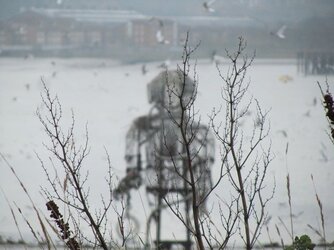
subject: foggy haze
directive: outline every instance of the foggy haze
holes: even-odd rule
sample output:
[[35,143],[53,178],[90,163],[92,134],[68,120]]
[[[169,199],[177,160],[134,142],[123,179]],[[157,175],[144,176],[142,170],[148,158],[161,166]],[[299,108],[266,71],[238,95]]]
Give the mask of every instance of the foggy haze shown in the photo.
[[[176,59],[179,55],[186,32],[190,30],[190,45],[201,43],[196,56],[200,58],[209,58],[214,51],[220,54],[224,54],[226,49],[233,48],[237,37],[242,36],[247,40],[248,46],[251,50],[256,50],[257,57],[276,58],[295,58],[298,52],[323,50],[325,53],[334,50],[334,35],[332,31],[334,24],[334,2],[329,0],[314,1],[310,0],[242,0],[236,1],[218,0],[213,3],[210,10],[206,10],[203,6],[204,1],[195,0],[175,1],[159,1],[151,0],[147,1],[133,0],[111,1],[101,0],[92,2],[87,0],[52,0],[38,1],[34,0],[20,1],[1,1],[0,12],[0,56],[12,56],[32,54],[36,56],[55,56],[66,57],[73,56],[96,57],[111,57],[126,62],[132,62],[158,60],[164,60],[168,57]],[[155,39],[159,28],[168,43],[161,45]],[[284,25],[284,37],[275,36]]]
[[[289,225],[286,183],[287,170],[291,173],[294,224],[297,235],[308,233],[316,243],[321,239],[306,225],[318,226],[320,219],[310,175],[314,175],[316,186],[324,206],[328,240],[332,242],[334,233],[334,202],[332,193],[334,189],[333,148],[327,135],[328,127],[317,82],[324,84],[327,80],[332,91],[334,79],[334,0],[217,0],[206,6],[199,0],[0,0],[0,151],[14,167],[28,188],[38,208],[45,212],[45,200],[41,198],[40,187],[48,184],[35,153],[48,160],[49,153],[42,144],[48,140],[36,115],[36,109],[41,106],[42,80],[60,100],[64,111],[65,123],[70,123],[72,108],[74,112],[79,140],[85,137],[84,125],[88,122],[89,142],[92,149],[85,165],[91,179],[87,182],[93,191],[91,196],[93,207],[100,205],[100,193],[108,195],[103,182],[107,163],[105,150],[110,154],[113,171],[118,181],[126,175],[125,150],[125,140],[127,132],[135,119],[149,113],[153,106],[148,103],[147,84],[164,69],[175,69],[181,58],[185,39],[189,31],[188,45],[192,47],[199,46],[192,56],[192,65],[196,63],[199,77],[198,106],[204,122],[208,122],[208,114],[222,103],[220,94],[221,80],[216,66],[228,71],[226,51],[234,51],[241,35],[247,43],[248,56],[256,55],[245,81],[251,81],[250,91],[265,110],[270,110],[272,151],[275,156],[269,171],[268,184],[276,183],[275,197],[268,208],[272,220],[269,226],[273,242],[280,242],[275,226],[283,227],[281,219]],[[0,235],[5,239],[20,239],[6,199],[18,204],[25,216],[39,227],[31,205],[7,165],[0,158],[0,188],[4,190],[0,195]],[[147,212],[151,209],[143,186],[133,193],[132,213],[137,216],[141,225],[137,233],[144,239]],[[164,217],[164,236],[171,238],[182,235],[173,224],[176,220],[170,213]],[[18,215],[23,234],[30,242],[34,240],[24,220]],[[264,229],[260,238],[261,244],[270,242]],[[290,235],[282,228],[282,236],[286,242],[290,242]],[[234,245],[243,245],[241,238],[236,234]],[[215,168],[219,167],[219,150],[217,145]],[[216,191],[225,194],[226,190],[222,187]],[[118,221],[111,215],[111,222]],[[88,225],[82,228],[86,233]],[[289,154],[285,151],[289,144]]]

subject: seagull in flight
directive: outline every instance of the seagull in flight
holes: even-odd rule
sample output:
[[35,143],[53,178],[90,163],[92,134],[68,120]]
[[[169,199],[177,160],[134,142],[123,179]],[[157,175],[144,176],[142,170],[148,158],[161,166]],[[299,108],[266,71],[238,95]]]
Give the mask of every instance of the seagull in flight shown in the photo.
[[156,33],[156,38],[158,42],[158,43],[163,44],[168,44],[171,43],[167,40],[165,38],[160,28]]
[[158,28],[156,34],[156,39],[159,44],[168,44],[171,42],[168,40],[166,40],[163,33],[164,25],[163,21],[161,19],[154,17],[153,16],[150,20],[150,21],[157,20],[158,24]]
[[255,17],[250,16],[248,16],[252,19],[262,24],[266,27],[267,31],[268,29],[271,36],[272,35],[280,39],[284,39],[286,38],[285,31],[287,27],[287,25],[285,25],[285,24],[281,26],[278,30],[273,30],[267,26],[269,25],[264,21]]
[[288,136],[287,132],[284,130],[281,130],[277,131],[277,132],[282,134],[286,139]]
[[271,31],[270,34],[275,36],[281,39],[285,39],[286,37],[284,33],[287,27],[288,26],[284,25],[282,26],[275,32]]
[[203,4],[203,6],[205,10],[206,11],[211,13],[215,12],[215,9],[210,6],[217,0],[208,0],[210,1],[205,1]]

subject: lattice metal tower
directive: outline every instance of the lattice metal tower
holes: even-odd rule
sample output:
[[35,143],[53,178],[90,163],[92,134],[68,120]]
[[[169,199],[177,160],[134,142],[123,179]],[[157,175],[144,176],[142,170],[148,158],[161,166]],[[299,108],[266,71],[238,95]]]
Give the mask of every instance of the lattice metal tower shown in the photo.
[[[145,185],[147,196],[152,197],[156,201],[152,203],[152,210],[147,222],[147,227],[146,232],[149,233],[151,223],[154,222],[156,226],[155,247],[158,249],[170,249],[175,245],[182,245],[184,249],[191,249],[192,244],[190,230],[185,226],[185,236],[183,239],[169,240],[163,240],[161,234],[163,227],[161,218],[163,210],[168,207],[165,202],[167,198],[172,196],[183,197],[176,200],[183,205],[183,214],[187,225],[191,225],[191,196],[189,187],[184,179],[188,177],[188,169],[185,157],[185,145],[180,141],[181,133],[175,122],[181,116],[181,112],[176,95],[183,87],[184,91],[183,98],[186,101],[194,97],[196,85],[189,77],[183,78],[183,73],[179,70],[174,71],[163,71],[148,84],[148,99],[152,107],[148,115],[142,116],[135,119],[126,136],[126,150],[125,159],[127,164],[126,175],[120,182],[115,194],[118,196],[122,194],[127,194],[130,198],[130,190],[134,188],[138,189],[140,185]],[[211,172],[210,168],[213,162],[214,156],[214,140],[207,127],[200,124],[196,126],[196,136],[191,146],[191,150],[196,153],[192,163],[194,173],[197,180],[199,195],[203,195],[208,191],[211,186]]]

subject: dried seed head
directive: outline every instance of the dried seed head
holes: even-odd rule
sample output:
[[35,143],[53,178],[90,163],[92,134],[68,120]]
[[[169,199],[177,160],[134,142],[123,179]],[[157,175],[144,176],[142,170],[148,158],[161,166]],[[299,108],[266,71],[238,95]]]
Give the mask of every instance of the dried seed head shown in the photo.
[[329,109],[333,108],[333,106],[334,102],[332,97],[330,93],[328,93],[324,95],[324,101],[325,107]]

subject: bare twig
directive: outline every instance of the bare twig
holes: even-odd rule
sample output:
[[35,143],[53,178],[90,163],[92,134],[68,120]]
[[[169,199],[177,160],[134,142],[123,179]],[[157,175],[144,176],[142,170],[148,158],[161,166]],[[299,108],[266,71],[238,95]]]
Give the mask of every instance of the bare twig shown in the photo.
[[[263,197],[262,193],[265,186],[264,182],[270,162],[272,161],[270,145],[267,150],[263,150],[261,145],[268,136],[270,127],[266,125],[268,112],[263,112],[257,100],[256,103],[257,115],[249,141],[244,140],[244,131],[241,131],[241,121],[245,116],[252,104],[252,99],[244,104],[245,95],[248,93],[248,89],[250,82],[245,82],[247,70],[251,65],[255,56],[249,57],[244,54],[246,44],[243,38],[239,38],[238,47],[234,53],[227,52],[227,58],[231,61],[231,65],[225,77],[217,65],[220,76],[224,83],[221,92],[222,99],[225,103],[225,123],[221,122],[216,122],[219,113],[214,109],[211,118],[211,125],[217,138],[220,142],[222,147],[222,159],[231,185],[236,192],[235,199],[239,200],[241,208],[236,210],[238,211],[237,218],[243,223],[244,233],[240,231],[240,235],[244,242],[246,249],[252,249],[260,234],[264,222],[267,216],[265,209],[268,202],[272,199],[275,187],[273,188],[272,195],[266,198]],[[260,148],[263,153],[258,154]]]
[[[101,211],[95,213],[95,217],[90,208],[88,199],[89,195],[89,188],[85,185],[88,178],[88,171],[84,176],[82,170],[84,161],[89,153],[88,140],[88,131],[86,125],[86,137],[83,145],[78,147],[74,134],[74,127],[75,121],[73,111],[72,114],[72,123],[66,132],[63,130],[62,123],[63,114],[61,105],[57,96],[53,97],[43,81],[44,87],[44,95],[42,95],[42,100],[43,104],[46,109],[46,115],[42,115],[40,109],[37,110],[37,115],[45,131],[51,142],[51,146],[44,145],[56,159],[59,163],[55,163],[51,157],[50,158],[56,177],[52,177],[49,171],[40,157],[38,156],[46,176],[51,186],[52,193],[44,188],[44,192],[49,200],[57,199],[63,203],[67,207],[74,226],[78,226],[81,223],[74,217],[77,215],[90,226],[95,239],[100,247],[104,249],[108,249],[108,245],[105,238],[106,226],[106,216],[112,202],[111,167],[108,155],[108,161],[109,165],[108,172],[107,183],[109,190],[109,197],[107,202],[102,197],[102,202],[103,206]],[[55,167],[55,164],[60,164],[61,168]],[[80,229],[77,227],[74,229],[79,233]],[[60,174],[64,176],[62,179]]]

